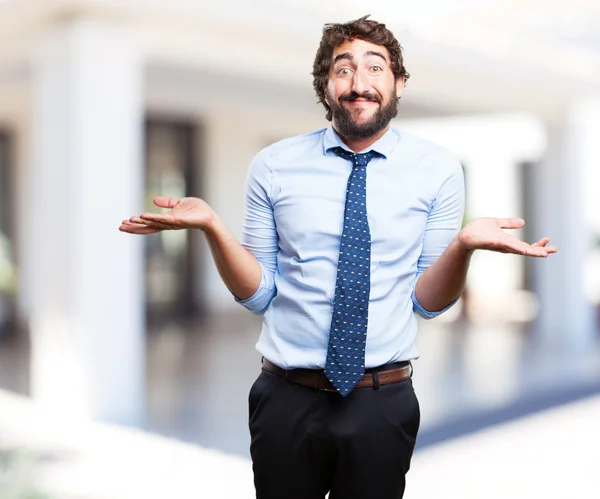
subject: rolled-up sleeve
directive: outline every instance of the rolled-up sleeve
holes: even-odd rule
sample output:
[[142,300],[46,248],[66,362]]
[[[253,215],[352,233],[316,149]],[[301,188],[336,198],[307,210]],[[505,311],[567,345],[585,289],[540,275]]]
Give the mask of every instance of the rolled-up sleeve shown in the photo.
[[272,169],[268,166],[269,147],[259,153],[253,160],[249,168],[246,180],[245,201],[245,212],[242,244],[258,261],[262,270],[261,282],[257,290],[251,297],[244,300],[234,299],[256,315],[264,314],[276,293],[275,276],[277,265],[278,239],[271,197],[273,176]]
[[461,227],[463,221],[465,198],[464,177],[461,164],[453,157],[451,161],[450,175],[445,178],[432,205],[428,216],[424,233],[421,254],[418,261],[416,278],[413,287],[411,296],[414,310],[425,319],[431,319],[441,314],[453,306],[457,299],[441,310],[432,312],[425,309],[418,301],[415,294],[416,284],[423,272],[439,258]]

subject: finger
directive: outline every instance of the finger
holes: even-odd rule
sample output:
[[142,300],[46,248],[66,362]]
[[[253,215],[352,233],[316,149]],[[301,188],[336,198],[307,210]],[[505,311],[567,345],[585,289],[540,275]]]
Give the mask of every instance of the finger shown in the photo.
[[[178,230],[184,228],[174,223],[173,222],[173,218],[167,215],[162,216],[157,214],[149,213],[147,214],[142,214],[140,219],[141,223],[149,227],[153,227],[162,230]],[[148,218],[145,217],[148,216]]]
[[160,230],[164,230],[164,227],[159,227],[156,223],[149,221],[142,220],[140,217],[135,216],[127,220],[123,221],[124,224],[128,224],[133,227],[140,228],[152,228]]
[[139,224],[145,224],[147,223],[138,216],[131,216],[129,220],[130,223]]
[[124,220],[121,224],[136,228],[152,227],[153,223],[138,222],[130,220]]
[[124,221],[119,228],[120,231],[135,234],[152,234],[161,231],[162,229],[147,226],[139,224],[134,224],[127,222],[129,221]]
[[144,222],[156,222],[169,223],[173,221],[173,215],[166,213],[152,213],[151,211],[147,211],[140,215],[140,219]]
[[531,246],[526,243],[523,244],[525,245],[519,248],[520,254],[527,256],[543,257],[547,256],[547,249],[540,247],[535,247]]
[[534,247],[530,247],[525,254],[526,256],[537,257],[547,257],[549,253],[547,249],[546,248]]
[[160,230],[156,229],[147,228],[143,229],[130,229],[120,228],[120,231],[132,234],[141,235],[149,235],[154,234],[160,232]]
[[146,226],[149,224],[145,222],[137,217],[131,217],[130,219],[122,221],[122,224],[132,225],[135,226],[139,225]]
[[145,228],[154,229],[155,231],[166,230],[170,230],[176,228],[168,224],[162,223],[146,220],[144,220],[139,217],[133,216],[128,220],[124,220],[123,224],[139,229]]
[[501,218],[497,219],[499,226],[504,229],[517,229],[522,227],[525,225],[525,221],[520,218]]
[[505,253],[521,254],[522,255],[536,257],[544,257],[548,256],[548,252],[547,248],[536,246],[530,245],[524,242],[517,239],[512,240],[504,240],[502,248],[498,250]]
[[558,248],[552,245],[548,246],[550,239],[549,237],[545,237],[534,243],[530,246],[535,247],[541,247],[545,249],[548,254],[553,254],[558,252]]
[[176,206],[180,201],[181,200],[177,198],[173,198],[165,196],[158,196],[153,199],[154,204],[159,207],[164,208],[168,208],[170,209]]
[[550,239],[549,237],[545,237],[532,244],[531,246],[536,247],[544,247],[549,243]]
[[167,213],[143,213],[139,216],[143,223],[150,224],[159,224],[167,229],[183,229],[184,225],[179,222],[171,215]]

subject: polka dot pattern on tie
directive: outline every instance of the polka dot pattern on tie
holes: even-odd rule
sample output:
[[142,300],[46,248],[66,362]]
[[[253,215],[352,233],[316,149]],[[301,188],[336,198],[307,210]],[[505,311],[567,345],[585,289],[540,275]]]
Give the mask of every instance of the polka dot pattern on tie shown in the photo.
[[370,284],[371,239],[367,216],[366,191],[367,165],[378,153],[372,151],[362,154],[353,154],[340,147],[331,149],[338,155],[352,161],[353,167],[347,185],[343,228],[340,247],[332,319],[329,337],[325,374],[341,395],[345,396],[349,394],[364,374],[364,362],[367,331]]

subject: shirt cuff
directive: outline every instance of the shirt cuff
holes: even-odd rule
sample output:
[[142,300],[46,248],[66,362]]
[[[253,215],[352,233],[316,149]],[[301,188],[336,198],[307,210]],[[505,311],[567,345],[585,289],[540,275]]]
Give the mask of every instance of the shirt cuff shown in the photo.
[[276,293],[275,292],[274,279],[272,275],[265,273],[264,268],[259,286],[256,292],[248,298],[242,300],[234,296],[235,301],[243,306],[256,315],[263,315]]
[[458,298],[453,301],[441,310],[432,312],[425,309],[417,300],[415,291],[413,290],[411,297],[413,304],[413,308],[419,315],[425,319],[431,319],[436,317],[443,313],[452,307],[458,300]]

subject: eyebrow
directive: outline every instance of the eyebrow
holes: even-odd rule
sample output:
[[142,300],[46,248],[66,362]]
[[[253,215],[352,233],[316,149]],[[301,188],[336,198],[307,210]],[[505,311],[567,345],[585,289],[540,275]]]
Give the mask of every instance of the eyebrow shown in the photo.
[[385,61],[383,62],[388,62],[386,58],[381,52],[369,50],[369,51],[366,52],[366,55],[371,56],[375,56],[379,57]]
[[[346,53],[338,54],[334,59],[334,66],[338,61],[342,60],[346,60],[353,61],[353,57],[351,53],[345,52]],[[388,62],[386,58],[382,53],[377,51],[370,50],[365,53],[368,56],[375,56],[381,58],[384,62]]]

